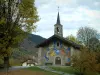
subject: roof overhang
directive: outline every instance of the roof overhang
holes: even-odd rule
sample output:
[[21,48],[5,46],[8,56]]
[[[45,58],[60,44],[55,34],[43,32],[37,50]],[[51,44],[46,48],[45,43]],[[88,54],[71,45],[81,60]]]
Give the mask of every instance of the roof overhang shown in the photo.
[[36,44],[36,48],[48,46],[51,42],[55,40],[59,40],[65,44],[66,45],[72,46],[72,47],[80,49],[80,45],[77,44],[71,41],[66,38],[66,39],[57,35],[54,35],[44,41],[37,45]]

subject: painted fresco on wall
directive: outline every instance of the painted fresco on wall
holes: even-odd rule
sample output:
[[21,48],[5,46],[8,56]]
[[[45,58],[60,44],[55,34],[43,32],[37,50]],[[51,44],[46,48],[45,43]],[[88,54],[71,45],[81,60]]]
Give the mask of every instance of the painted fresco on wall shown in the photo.
[[54,50],[51,50],[50,52],[50,56],[55,56],[56,54]]
[[67,59],[68,63],[70,63],[70,58]]
[[67,62],[70,63],[70,48],[67,48],[67,49],[66,53],[68,58],[67,57]]
[[47,48],[45,49],[48,51],[51,49]]
[[51,56],[61,55],[59,54],[69,57],[66,59],[68,64],[69,62],[70,64],[70,50],[71,50],[69,46],[67,49],[64,49],[63,50],[62,45],[60,41],[60,46],[58,47],[62,48],[62,49],[58,50],[56,47],[56,41],[54,41],[54,48],[53,49],[51,48],[50,50],[50,47],[46,48],[46,52],[47,51],[44,56],[44,57],[46,60],[47,62],[49,59],[48,55],[49,56],[53,57]]
[[45,60],[48,61],[49,60],[48,53],[50,49],[48,48],[46,48],[47,51],[44,56]]
[[47,62],[49,59],[45,53],[44,57],[46,60]]
[[63,55],[67,55],[66,54],[64,50],[61,50],[61,54]]
[[53,49],[55,50],[51,50],[47,49],[47,53],[51,56],[59,55],[59,54],[68,56],[69,58],[70,56],[70,48],[65,49],[67,50],[61,49],[63,50],[59,50],[55,48]]
[[54,47],[55,54],[58,55],[60,54],[60,50],[58,50],[55,48]]

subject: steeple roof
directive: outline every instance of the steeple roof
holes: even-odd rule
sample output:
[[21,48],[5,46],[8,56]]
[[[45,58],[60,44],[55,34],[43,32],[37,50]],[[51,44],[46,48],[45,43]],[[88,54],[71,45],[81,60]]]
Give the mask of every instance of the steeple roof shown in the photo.
[[58,10],[57,20],[56,24],[60,25],[60,19],[59,12]]

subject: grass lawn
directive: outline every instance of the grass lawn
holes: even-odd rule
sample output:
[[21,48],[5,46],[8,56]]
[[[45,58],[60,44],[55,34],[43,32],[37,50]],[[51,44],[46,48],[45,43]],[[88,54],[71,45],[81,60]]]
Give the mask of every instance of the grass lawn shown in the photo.
[[43,75],[61,75],[59,74],[58,74],[51,72],[43,70],[37,67],[30,67],[25,69],[28,70],[35,72],[34,71],[40,72],[44,72],[45,74]]
[[50,67],[53,69],[57,71],[61,71],[66,73],[73,74],[76,72],[79,72],[75,70],[71,67]]
[[[57,71],[60,71],[71,74],[75,74],[76,72],[79,73],[79,71],[77,71],[74,69],[72,68],[74,67],[50,67],[53,69]],[[93,72],[89,73],[89,75],[100,75],[100,74],[96,73],[91,73]]]
[[[19,70],[10,71],[9,70],[8,75],[60,75],[55,73],[54,73],[43,70],[40,69],[36,67],[29,67],[31,68],[27,68]],[[6,73],[4,72],[0,72],[0,75],[6,75]]]

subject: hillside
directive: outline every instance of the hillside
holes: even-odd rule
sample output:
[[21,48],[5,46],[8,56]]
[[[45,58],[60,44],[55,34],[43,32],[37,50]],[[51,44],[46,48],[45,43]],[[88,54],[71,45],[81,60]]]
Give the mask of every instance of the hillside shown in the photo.
[[18,49],[14,49],[14,51],[12,55],[12,58],[10,59],[15,60],[21,60],[18,62],[22,62],[24,60],[30,58],[28,57],[36,56],[37,58],[37,53],[38,49],[34,47],[36,46],[34,45],[36,45],[45,40],[46,39],[38,35],[30,34],[29,33],[28,37],[23,40],[23,42],[21,42],[20,47]]
[[44,38],[38,35],[30,34],[29,35],[28,39],[32,41],[33,43],[38,44],[46,39],[47,38]]

